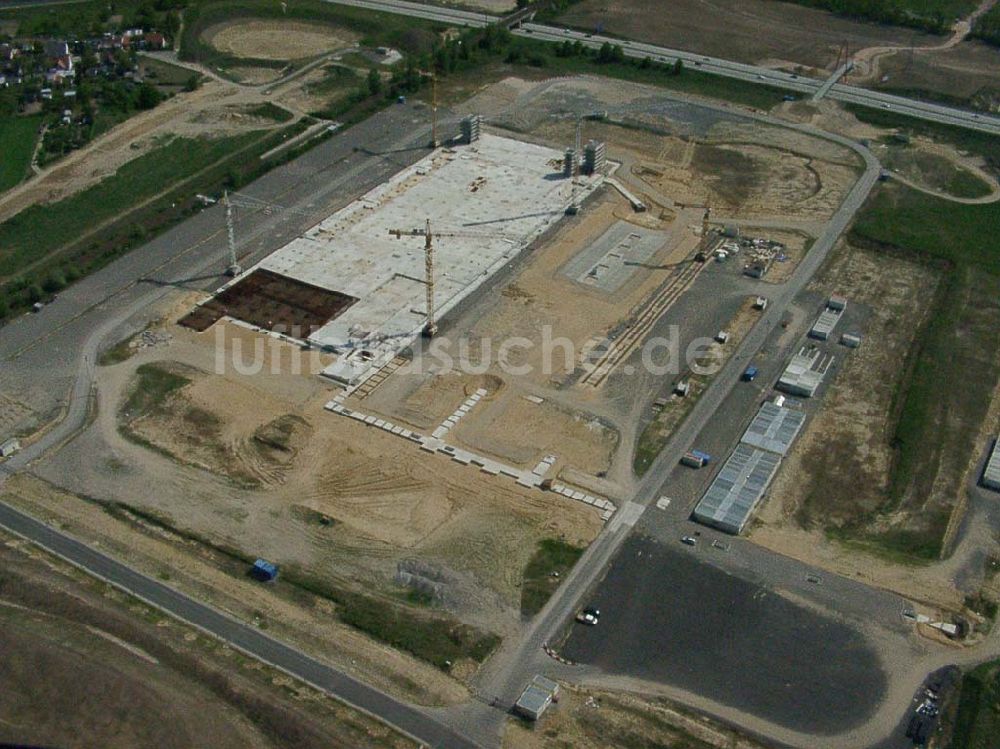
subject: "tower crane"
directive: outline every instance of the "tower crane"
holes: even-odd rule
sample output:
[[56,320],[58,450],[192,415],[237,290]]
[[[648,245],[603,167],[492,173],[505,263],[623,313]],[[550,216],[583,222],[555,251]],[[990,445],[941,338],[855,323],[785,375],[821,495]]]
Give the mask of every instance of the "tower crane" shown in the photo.
[[292,208],[283,207],[258,198],[239,193],[230,194],[227,189],[223,195],[222,201],[225,209],[225,217],[227,233],[228,261],[226,276],[235,277],[243,273],[243,267],[239,264],[236,252],[235,231],[233,208],[238,207],[253,210],[263,210],[267,215],[275,211],[292,213],[304,216],[310,216],[307,212]]
[[473,232],[455,231],[432,232],[430,219],[428,217],[424,228],[404,229],[389,229],[389,234],[399,239],[405,236],[424,237],[425,263],[426,313],[426,321],[423,331],[424,337],[430,338],[437,334],[437,326],[434,303],[434,286],[435,282],[434,265],[434,239],[446,237],[468,237],[489,238],[499,235],[478,234]]

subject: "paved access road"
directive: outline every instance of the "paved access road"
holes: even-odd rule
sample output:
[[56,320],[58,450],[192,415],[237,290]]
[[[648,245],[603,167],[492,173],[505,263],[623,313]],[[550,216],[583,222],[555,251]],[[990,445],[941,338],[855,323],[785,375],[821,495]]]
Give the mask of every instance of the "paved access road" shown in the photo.
[[48,550],[85,571],[198,628],[242,651],[391,724],[412,737],[433,747],[471,749],[479,746],[427,715],[323,663],[161,583],[0,502],[0,525]]
[[698,434],[714,416],[741,375],[743,367],[762,346],[772,330],[778,326],[787,307],[798,293],[808,284],[876,183],[881,166],[871,152],[848,138],[818,131],[808,126],[791,125],[763,115],[752,115],[754,121],[787,128],[829,140],[852,149],[864,161],[864,172],[788,282],[770,294],[771,303],[759,322],[745,338],[648,470],[632,501],[624,506],[589,547],[571,572],[532,623],[527,633],[512,651],[505,654],[505,662],[485,670],[478,683],[483,693],[500,695],[505,700],[514,700],[519,690],[542,663],[539,659],[543,644],[555,641],[565,623],[596,583],[631,534],[632,526],[661,494],[664,481]]
[[[592,34],[533,23],[525,23],[513,33],[552,42],[577,41],[591,48],[598,48],[606,42],[622,46],[625,56],[640,59],[648,57],[658,61],[671,62],[677,59],[703,72],[759,84],[767,84],[812,96],[824,88],[824,81],[763,67],[740,63],[646,43]],[[939,104],[919,101],[900,96],[839,83],[832,86],[826,94],[827,98],[872,108],[882,109],[930,121],[996,134],[1000,134],[1000,118]],[[497,16],[422,4],[405,0],[324,0],[332,3],[406,15],[458,26],[482,27],[499,20]]]
[[[0,491],[9,476],[23,470],[69,440],[86,424],[91,406],[98,352],[110,341],[131,331],[125,329],[174,287],[209,288],[222,284],[227,252],[220,207],[214,206],[74,285],[38,314],[24,315],[0,329],[0,365],[5,379],[15,374],[36,380],[39,387],[63,393],[67,379],[69,392],[59,396],[63,417],[37,440],[0,465]],[[426,711],[407,704],[362,683],[348,675],[147,576],[0,501],[0,525],[173,616],[179,618],[385,722],[430,747],[470,749],[481,746]],[[425,113],[411,107],[393,107],[262,177],[242,192],[264,201],[274,201],[293,211],[243,213],[238,233],[242,262],[247,265],[276,248],[357,195],[426,153],[421,147],[429,135]]]

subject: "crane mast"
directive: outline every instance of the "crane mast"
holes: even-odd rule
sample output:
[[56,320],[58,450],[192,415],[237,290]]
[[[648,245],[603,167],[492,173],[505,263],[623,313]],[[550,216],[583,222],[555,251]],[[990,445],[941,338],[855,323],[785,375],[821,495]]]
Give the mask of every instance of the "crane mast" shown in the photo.
[[425,275],[427,320],[422,334],[428,338],[433,337],[437,332],[437,327],[435,319],[434,300],[434,266],[433,239],[429,219],[427,219],[425,230]]
[[233,219],[232,212],[232,205],[228,195],[228,191],[224,191],[223,201],[225,208],[225,214],[227,230],[227,238],[229,258],[229,264],[225,273],[231,277],[236,277],[242,273],[242,268],[239,264],[236,255],[236,251]]

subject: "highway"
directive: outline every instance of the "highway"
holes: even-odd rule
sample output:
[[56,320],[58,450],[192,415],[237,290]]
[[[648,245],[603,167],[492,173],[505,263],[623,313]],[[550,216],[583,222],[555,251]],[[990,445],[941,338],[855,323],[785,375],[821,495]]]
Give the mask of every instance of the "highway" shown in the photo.
[[[646,43],[593,34],[534,23],[525,23],[513,30],[514,34],[552,42],[577,41],[590,48],[600,48],[605,42],[620,45],[627,57],[641,59],[648,57],[656,61],[669,62],[679,59],[687,66],[703,72],[757,84],[766,84],[813,97],[824,87],[825,81],[748,64],[740,63]],[[876,109],[880,109],[929,121],[1000,135],[1000,117],[918,100],[841,83],[830,86],[825,98]],[[405,0],[324,0],[332,3],[409,16],[458,26],[483,27],[499,20],[497,16],[422,4]]]

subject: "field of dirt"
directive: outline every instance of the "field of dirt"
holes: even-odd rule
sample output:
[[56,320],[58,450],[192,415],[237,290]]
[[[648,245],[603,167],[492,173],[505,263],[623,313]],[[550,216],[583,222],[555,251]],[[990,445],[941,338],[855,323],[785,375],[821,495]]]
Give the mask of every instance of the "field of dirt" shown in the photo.
[[[619,175],[653,205],[669,208],[676,204],[700,206],[709,205],[714,213],[734,219],[779,219],[793,222],[827,220],[840,204],[858,175],[856,159],[843,148],[827,142],[774,128],[750,128],[734,124],[718,125],[704,142],[660,135],[631,128],[603,123],[588,123],[588,136],[607,142],[609,157],[624,164]],[[554,123],[535,129],[532,133],[554,142],[570,142],[572,124]]]
[[[870,312],[863,345],[845,357],[817,415],[813,417],[773,483],[768,500],[751,534],[754,542],[852,576],[862,576],[894,589],[913,592],[919,600],[952,600],[956,595],[946,580],[914,569],[898,567],[827,541],[822,529],[828,525],[838,526],[868,518],[884,501],[892,455],[890,409],[909,349],[926,315],[927,302],[938,283],[934,271],[908,261],[844,245],[839,248],[831,263],[814,283],[814,288],[846,295],[853,305],[864,305]],[[906,517],[865,520],[871,531],[886,530]],[[924,506],[907,513],[919,516],[933,512],[936,507]]]
[[219,51],[233,57],[282,61],[289,61],[312,57],[352,45],[359,38],[344,28],[322,24],[297,21],[278,21],[241,19],[217,25],[205,30],[202,39]]
[[766,283],[777,284],[783,283],[790,278],[812,244],[813,238],[800,231],[783,231],[762,227],[742,226],[742,235],[746,237],[758,237],[782,243],[784,247],[783,253],[787,258],[782,262],[775,261],[762,280]]
[[940,42],[937,37],[915,33],[911,30],[849,20],[818,10],[771,0],[681,0],[670,3],[668,10],[659,0],[584,0],[571,6],[560,18],[563,23],[590,30],[600,27],[606,32],[630,38],[747,63],[780,64],[832,70],[840,47],[847,42],[851,50],[884,45],[908,45],[923,46]]
[[[438,605],[469,624],[504,635],[519,628],[520,577],[539,540],[554,537],[586,545],[600,529],[599,511],[579,503],[547,495],[419,451],[414,444],[330,414],[322,408],[331,393],[307,362],[300,364],[302,375],[292,375],[290,356],[307,356],[286,344],[266,348],[262,372],[245,377],[217,359],[216,341],[230,355],[239,341],[245,357],[259,335],[221,322],[222,340],[214,331],[200,335],[173,325],[170,343],[141,351],[123,363],[105,369],[101,379],[101,413],[79,448],[104,446],[72,484],[92,496],[107,497],[166,518],[201,538],[322,575],[334,570],[336,577],[392,597],[404,594],[395,582],[398,564],[413,560],[433,568],[446,583]],[[120,404],[135,388],[137,368],[150,363],[182,373],[190,382],[169,395],[164,406],[130,423]],[[131,438],[119,433],[123,418]]]
[[649,699],[626,693],[563,685],[558,702],[545,714],[539,727],[532,727],[517,719],[509,719],[503,738],[503,749],[562,749],[567,746],[576,749],[627,749],[631,747],[673,747],[689,749],[761,749],[761,745],[727,727],[701,716],[696,717],[677,708],[665,700]]
[[902,50],[878,60],[878,75],[873,86],[889,91],[927,90],[950,97],[969,99],[978,107],[994,111],[1000,106],[1000,49],[979,42],[967,41],[949,49],[932,52]]
[[555,455],[558,459],[552,470],[557,472],[568,466],[591,473],[606,472],[610,467],[618,440],[617,432],[589,414],[562,408],[547,401],[540,404],[530,401],[508,388],[501,396],[482,407],[476,409],[455,428],[455,440],[462,445],[524,468],[534,467],[545,455]]
[[0,581],[0,671],[5,687],[0,694],[0,731],[5,741],[26,745],[126,747],[155,746],[166,749],[195,746],[264,748],[293,745],[305,748],[338,745],[399,748],[414,745],[378,723],[233,652],[230,648],[129,599],[19,540],[1,536],[0,563],[5,573]]

